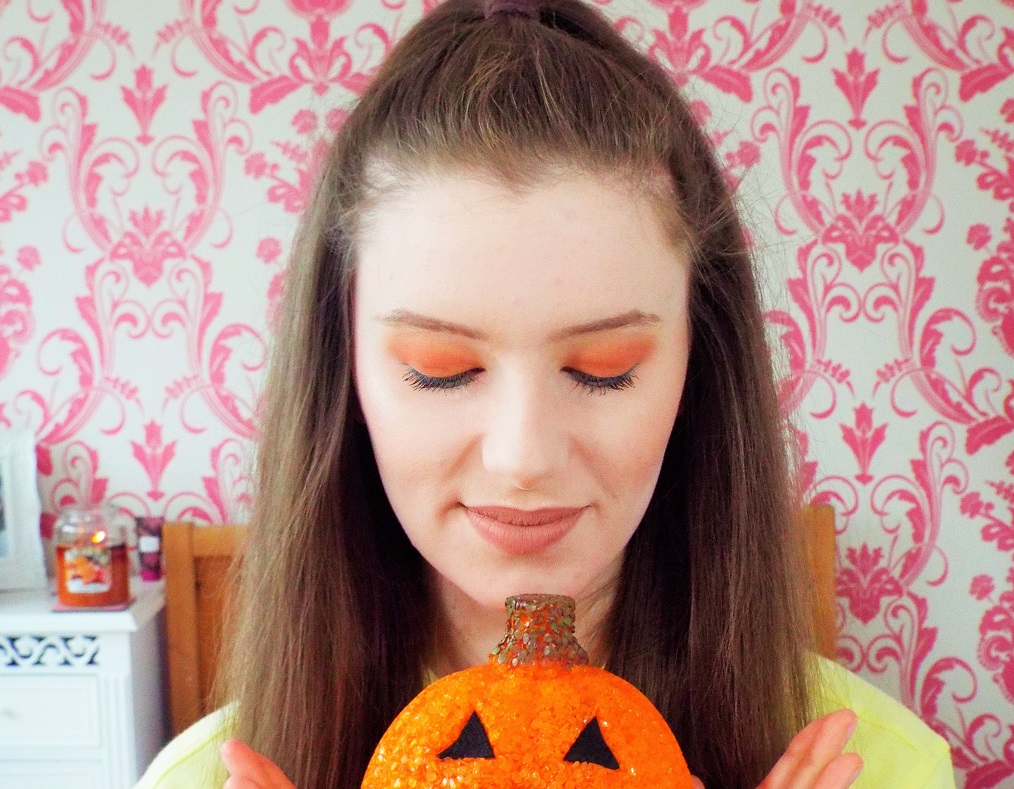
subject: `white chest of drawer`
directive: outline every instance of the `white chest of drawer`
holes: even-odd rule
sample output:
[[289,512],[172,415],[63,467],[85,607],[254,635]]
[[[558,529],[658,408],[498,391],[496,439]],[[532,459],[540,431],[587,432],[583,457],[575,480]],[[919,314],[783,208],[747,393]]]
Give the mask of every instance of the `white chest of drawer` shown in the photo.
[[164,595],[163,582],[145,583],[131,579],[132,593],[138,598],[129,609],[121,612],[52,612],[54,591],[0,592],[0,788],[15,789],[130,789],[168,738],[168,725],[162,686],[162,615]]

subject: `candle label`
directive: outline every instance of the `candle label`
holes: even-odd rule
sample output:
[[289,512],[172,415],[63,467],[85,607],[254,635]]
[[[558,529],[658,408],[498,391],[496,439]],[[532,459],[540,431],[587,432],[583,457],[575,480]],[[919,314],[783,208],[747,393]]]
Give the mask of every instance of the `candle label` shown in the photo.
[[68,547],[65,556],[65,582],[67,591],[77,594],[107,593],[112,588],[111,552],[108,546],[98,545]]

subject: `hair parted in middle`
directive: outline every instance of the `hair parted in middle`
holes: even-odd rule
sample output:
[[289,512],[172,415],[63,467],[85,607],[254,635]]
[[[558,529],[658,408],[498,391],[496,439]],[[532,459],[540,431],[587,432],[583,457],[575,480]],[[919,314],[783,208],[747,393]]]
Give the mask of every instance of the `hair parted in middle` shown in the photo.
[[502,13],[514,13],[529,17],[535,20],[539,20],[539,9],[536,0],[487,0],[485,7],[485,15],[487,18],[493,14]]
[[635,49],[599,11],[577,0],[444,0],[403,36],[374,76],[337,134],[297,237],[265,396],[254,508],[223,698],[237,701],[234,733],[273,760],[300,788],[357,788],[373,749],[395,714],[419,691],[436,621],[424,561],[408,541],[387,501],[355,396],[352,359],[352,308],[358,247],[375,206],[428,177],[468,171],[521,192],[571,172],[619,178],[642,190],[689,261],[691,347],[685,389],[652,500],[626,551],[608,632],[609,668],[644,691],[672,726],[694,774],[711,787],[754,789],[809,716],[808,661],[811,628],[802,599],[790,475],[751,258],[729,188],[706,136],[664,69]]

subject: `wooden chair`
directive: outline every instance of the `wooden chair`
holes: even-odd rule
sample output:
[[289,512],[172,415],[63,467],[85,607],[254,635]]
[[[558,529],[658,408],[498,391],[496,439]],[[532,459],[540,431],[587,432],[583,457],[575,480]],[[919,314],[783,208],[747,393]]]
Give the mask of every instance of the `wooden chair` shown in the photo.
[[166,603],[167,654],[171,727],[174,736],[211,710],[211,693],[215,677],[222,633],[224,606],[230,590],[230,568],[234,555],[241,550],[245,540],[247,527],[234,525],[214,526],[198,526],[188,521],[164,524],[163,533]]
[[836,611],[836,579],[835,510],[830,504],[816,504],[801,508],[800,515],[803,527],[808,537],[807,544],[809,564],[812,577],[816,648],[820,654],[833,660],[836,656],[836,645],[838,634]]
[[[242,549],[246,535],[246,526],[199,526],[186,522],[164,524],[163,540],[166,587],[166,620],[171,722],[174,736],[209,712],[222,632],[223,607],[229,592],[230,569],[233,556]],[[835,543],[834,510],[830,505],[814,505],[801,510],[802,523],[810,537],[808,547],[813,580],[818,650],[833,660],[837,633],[835,618]]]

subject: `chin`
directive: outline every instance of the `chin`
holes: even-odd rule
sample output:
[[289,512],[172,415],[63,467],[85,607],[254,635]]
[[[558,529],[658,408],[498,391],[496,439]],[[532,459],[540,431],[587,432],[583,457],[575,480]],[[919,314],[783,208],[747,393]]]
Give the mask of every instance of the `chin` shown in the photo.
[[524,573],[507,581],[490,584],[471,585],[469,596],[483,607],[503,611],[508,597],[526,594],[549,594],[564,595],[581,600],[589,585],[573,581],[555,580],[539,573]]

